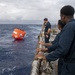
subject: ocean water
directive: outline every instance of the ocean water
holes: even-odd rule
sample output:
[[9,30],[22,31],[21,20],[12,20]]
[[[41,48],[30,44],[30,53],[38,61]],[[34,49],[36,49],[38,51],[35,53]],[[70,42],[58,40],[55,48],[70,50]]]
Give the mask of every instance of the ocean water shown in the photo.
[[[37,38],[41,30],[41,25],[26,25],[22,24],[24,25],[20,24],[19,25],[13,24],[0,24],[0,75],[30,75],[32,65],[32,61],[33,61],[36,49],[37,41],[38,39]],[[14,40],[11,35],[12,35],[12,31],[13,33],[14,28],[19,28],[25,30],[27,33],[24,39],[25,40],[18,41]]]

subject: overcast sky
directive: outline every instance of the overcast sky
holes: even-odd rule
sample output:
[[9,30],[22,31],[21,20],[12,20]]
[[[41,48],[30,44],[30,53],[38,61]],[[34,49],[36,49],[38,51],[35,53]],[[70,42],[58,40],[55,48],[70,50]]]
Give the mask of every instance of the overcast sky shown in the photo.
[[57,19],[60,19],[60,9],[65,5],[72,5],[75,9],[75,0],[0,0],[0,21],[3,21],[1,22],[9,20],[7,21],[14,21],[18,20],[20,23],[20,20],[27,21],[28,23],[32,21],[32,23],[35,23],[36,20],[36,23],[42,23],[43,22],[43,18],[47,17],[51,23],[55,23],[59,20]]

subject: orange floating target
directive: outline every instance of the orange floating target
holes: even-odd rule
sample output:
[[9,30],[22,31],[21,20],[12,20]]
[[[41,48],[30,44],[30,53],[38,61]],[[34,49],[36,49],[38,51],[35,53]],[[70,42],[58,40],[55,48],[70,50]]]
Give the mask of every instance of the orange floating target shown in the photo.
[[26,33],[24,30],[16,28],[16,30],[15,28],[12,34],[12,36],[14,39],[21,40],[25,38],[23,37],[27,34]]

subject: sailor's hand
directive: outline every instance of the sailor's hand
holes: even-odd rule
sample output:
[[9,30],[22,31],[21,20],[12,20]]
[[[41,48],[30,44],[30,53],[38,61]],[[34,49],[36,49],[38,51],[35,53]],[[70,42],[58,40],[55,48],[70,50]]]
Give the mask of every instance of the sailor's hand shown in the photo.
[[42,48],[37,48],[36,51],[38,52],[42,51]]
[[38,52],[42,51],[43,52],[47,52],[48,50],[48,48],[37,48],[36,51]]
[[46,35],[45,34],[46,38],[50,37],[47,35]]
[[39,44],[44,45],[45,45],[45,43],[41,41],[40,40]]
[[45,56],[41,54],[38,54],[35,56],[35,60],[39,59],[46,60],[46,57]]

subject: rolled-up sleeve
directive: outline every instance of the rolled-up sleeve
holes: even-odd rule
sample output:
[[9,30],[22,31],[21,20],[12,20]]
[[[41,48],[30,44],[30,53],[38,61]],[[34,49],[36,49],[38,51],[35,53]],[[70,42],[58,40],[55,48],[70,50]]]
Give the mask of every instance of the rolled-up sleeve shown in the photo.
[[58,41],[59,44],[57,48],[52,52],[47,55],[46,57],[47,61],[53,61],[61,57],[61,56],[65,56],[68,52],[73,40],[74,36],[74,31],[72,26],[70,24],[69,26],[67,25],[63,30],[61,35],[60,36],[59,43]]

